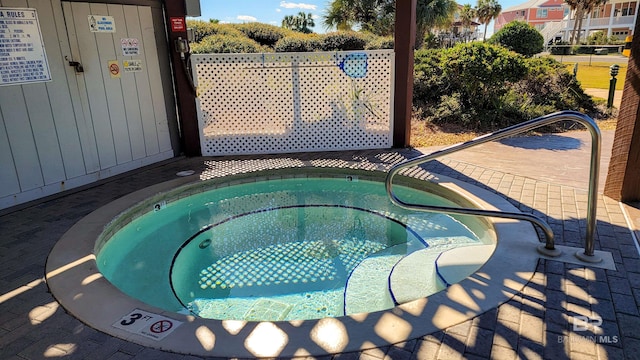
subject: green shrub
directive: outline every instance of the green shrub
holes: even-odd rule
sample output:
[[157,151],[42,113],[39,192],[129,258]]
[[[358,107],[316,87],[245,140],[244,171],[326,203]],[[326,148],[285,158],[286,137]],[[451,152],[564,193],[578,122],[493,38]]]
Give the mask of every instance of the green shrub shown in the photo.
[[514,91],[528,94],[529,101],[534,104],[551,106],[553,109],[560,110],[569,109],[589,113],[596,111],[595,105],[591,97],[585,93],[573,74],[567,69],[565,65],[550,57],[527,59],[525,63],[528,69],[527,76],[512,87]]
[[251,39],[264,46],[273,47],[279,40],[292,33],[291,31],[280,27],[262,23],[252,22],[254,23],[235,24],[234,27]]
[[429,49],[416,52],[414,86],[414,104],[419,107],[425,118],[436,123],[455,123],[471,130],[494,130],[511,124],[513,120],[504,115],[503,97],[509,92],[511,84],[525,77],[527,70],[523,57],[499,46],[476,42],[474,43],[461,43],[449,49]]
[[279,40],[274,46],[274,50],[277,52],[310,52],[315,51],[320,49],[321,45],[321,40],[319,36],[315,34],[310,34],[306,35],[301,33],[297,34],[293,34],[285,37]]
[[435,34],[429,31],[427,31],[424,36],[421,48],[428,49],[433,48],[437,48],[441,47],[440,40]]
[[567,55],[572,54],[572,46],[570,46],[568,42],[567,42],[562,41],[555,44],[557,46],[552,46],[550,49],[550,53],[554,55]]
[[[451,49],[440,49],[420,50],[415,53],[414,95],[413,102],[417,114],[426,120],[438,124],[456,124],[469,130],[482,131],[491,131],[554,112],[564,110],[576,110],[595,117],[599,116],[599,109],[589,96],[585,94],[580,85],[564,65],[550,57],[538,58],[525,58],[498,46],[479,43],[457,45]],[[548,130],[563,129],[562,124]]]
[[234,36],[213,34],[206,37],[199,42],[191,45],[191,50],[193,54],[216,53],[253,53],[262,52],[263,48],[256,42],[246,37],[240,36]]
[[465,111],[477,114],[472,123],[467,121],[462,124],[478,129],[495,129],[509,125],[511,121],[503,116],[501,99],[508,91],[508,85],[521,79],[525,76],[527,70],[522,56],[509,51],[499,46],[475,42],[458,44],[452,48],[444,50],[441,61],[446,82],[451,88],[455,88],[460,94],[460,100]]
[[489,43],[500,45],[525,56],[530,57],[542,51],[544,47],[544,38],[535,28],[524,22],[514,21],[508,23],[497,32],[489,39]]
[[340,31],[325,34],[322,38],[321,50],[326,51],[338,51],[359,50],[363,50],[366,43],[366,39],[364,35],[351,31]]
[[392,37],[376,37],[372,39],[368,39],[368,40],[365,46],[365,50],[369,50],[390,49],[394,49],[394,38]]
[[197,43],[201,41],[208,36],[218,34],[216,35],[244,36],[240,31],[234,28],[232,24],[222,24],[193,20],[187,20],[187,27],[193,29],[194,37],[194,42]]
[[576,45],[572,48],[573,54],[593,54],[594,52],[594,48],[592,47],[580,45]]
[[490,100],[496,96],[501,95],[504,90],[504,83],[517,81],[525,75],[527,70],[522,57],[498,46],[476,42],[472,43],[462,43],[448,49],[443,52],[442,62],[445,76],[467,95],[478,101]]
[[613,36],[611,37],[607,37],[605,32],[603,31],[598,31],[587,37],[587,44],[590,45],[603,45],[616,44],[620,43],[619,39]]
[[419,108],[426,109],[440,101],[440,97],[445,93],[449,93],[451,89],[449,89],[445,79],[442,64],[442,59],[443,51],[440,49],[423,49],[415,52],[414,69],[414,79],[413,104]]
[[[580,85],[564,65],[550,57],[529,59],[525,61],[528,71],[525,78],[511,86],[509,92],[504,98],[505,107],[504,111],[507,116],[524,121],[550,113],[563,110],[574,110],[582,112],[594,117],[601,117],[597,106],[589,95],[585,94]],[[575,127],[575,123],[569,122],[565,124],[561,123],[552,124],[544,130],[548,131],[557,131]]]

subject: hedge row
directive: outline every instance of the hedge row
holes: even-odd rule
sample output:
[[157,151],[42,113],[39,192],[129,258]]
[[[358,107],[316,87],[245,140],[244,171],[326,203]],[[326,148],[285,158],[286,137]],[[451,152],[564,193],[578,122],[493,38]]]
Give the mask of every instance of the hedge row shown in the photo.
[[191,44],[191,52],[195,54],[222,53],[254,53],[263,52],[263,47],[255,41],[246,37],[222,35],[215,34],[207,36],[198,43]]
[[194,34],[194,38],[193,42],[198,43],[202,41],[205,37],[212,35],[222,35],[240,37],[246,36],[239,30],[230,24],[222,24],[210,23],[201,21],[187,20],[187,27],[192,29]]
[[272,47],[280,40],[286,36],[290,36],[296,33],[294,31],[271,25],[260,23],[245,23],[243,24],[234,24],[233,26],[240,31],[246,36],[251,39],[264,46]]
[[186,24],[194,30],[194,41],[191,46],[192,53],[236,52],[241,53],[268,52],[300,52],[323,51],[335,51],[387,49],[393,49],[393,37],[381,37],[370,34],[348,31],[341,31],[324,34],[305,34],[271,25],[259,23],[231,24],[216,24],[190,20]]

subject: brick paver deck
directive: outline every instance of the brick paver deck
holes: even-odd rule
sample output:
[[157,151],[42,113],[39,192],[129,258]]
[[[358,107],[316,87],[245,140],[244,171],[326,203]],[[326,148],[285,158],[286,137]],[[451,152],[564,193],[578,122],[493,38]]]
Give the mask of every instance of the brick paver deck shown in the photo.
[[[540,260],[535,275],[523,292],[501,306],[469,321],[424,337],[392,346],[355,353],[338,354],[333,359],[559,359],[640,359],[640,258],[620,204],[601,195],[599,199],[596,248],[613,253],[617,270],[612,271],[567,264],[558,261]],[[366,151],[346,153],[292,154],[279,156],[180,159],[130,173],[96,186],[35,205],[0,215],[0,359],[36,359],[56,357],[80,359],[169,359],[194,358],[147,348],[109,336],[86,326],[65,312],[49,294],[44,279],[44,267],[48,253],[58,239],[77,221],[97,208],[133,191],[160,182],[175,178],[176,172],[183,170],[210,171],[222,161],[235,160],[230,166],[254,165],[279,159],[332,159],[381,163],[394,163],[419,154],[414,150],[396,151]],[[530,167],[516,173],[506,163],[494,162],[487,156],[469,156],[468,161],[462,155],[430,163],[425,167],[430,171],[459,179],[490,189],[504,197],[524,212],[532,212],[545,218],[553,228],[559,245],[582,246],[582,234],[585,230],[586,191],[582,187],[568,186],[557,177],[551,182],[544,181],[546,175],[554,175],[556,168],[540,166],[535,160],[541,150],[534,147],[525,152],[499,152],[493,156]],[[591,327],[586,331],[574,331],[571,319],[576,315],[603,319],[599,329]],[[589,143],[583,143],[573,149],[587,158]],[[562,154],[558,154],[556,162],[563,164]],[[517,141],[499,146],[517,146]],[[604,149],[603,156],[609,156],[609,149]],[[581,167],[575,173],[588,171]]]

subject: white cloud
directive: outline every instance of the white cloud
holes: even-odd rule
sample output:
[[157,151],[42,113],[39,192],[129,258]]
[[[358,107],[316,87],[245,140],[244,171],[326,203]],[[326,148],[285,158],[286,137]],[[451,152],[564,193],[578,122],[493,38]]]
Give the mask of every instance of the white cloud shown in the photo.
[[270,21],[269,24],[276,25],[278,25],[278,22],[276,21]]
[[312,19],[317,20],[321,18],[321,16],[317,14],[312,14]]
[[278,8],[274,11],[278,12],[281,12],[281,9]]
[[243,21],[254,22],[258,19],[252,16],[244,15],[241,15],[237,16],[237,19]]
[[317,6],[312,4],[300,3],[295,3],[283,1],[280,2],[280,7],[286,8],[289,9],[297,9],[295,8],[301,9],[316,10]]

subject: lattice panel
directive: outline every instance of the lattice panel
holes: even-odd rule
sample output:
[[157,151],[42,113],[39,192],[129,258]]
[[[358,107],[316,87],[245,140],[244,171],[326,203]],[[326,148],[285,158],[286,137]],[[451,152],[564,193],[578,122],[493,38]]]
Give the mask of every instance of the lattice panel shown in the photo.
[[374,51],[305,53],[238,54],[215,54],[195,55],[191,57],[198,96],[198,112],[201,135],[202,154],[206,156],[237,154],[251,154],[386,148],[391,147],[393,126],[392,117],[394,54],[392,50]]

